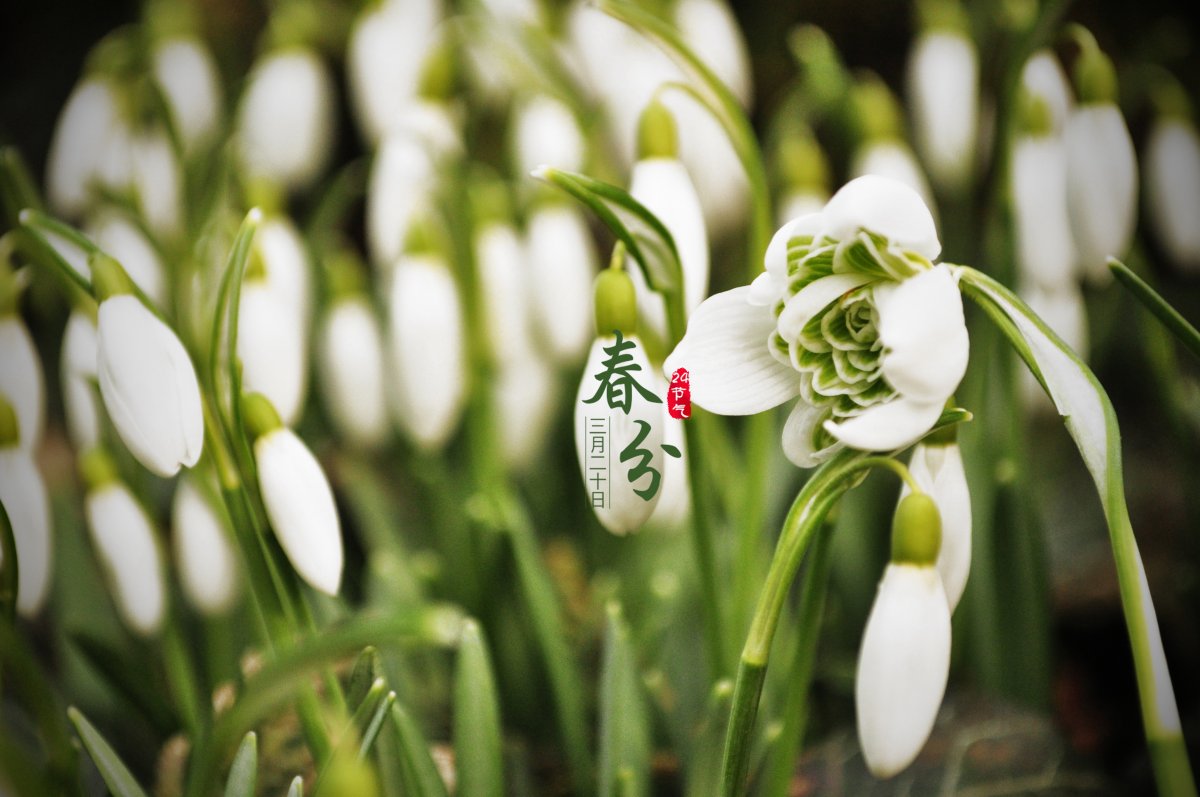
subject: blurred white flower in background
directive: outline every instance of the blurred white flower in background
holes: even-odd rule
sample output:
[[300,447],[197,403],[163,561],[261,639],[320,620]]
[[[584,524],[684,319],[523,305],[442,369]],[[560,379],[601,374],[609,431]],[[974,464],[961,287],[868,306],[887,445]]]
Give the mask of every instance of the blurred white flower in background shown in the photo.
[[[6,513],[15,544],[18,564],[17,609],[23,617],[32,618],[39,612],[47,597],[51,580],[53,555],[50,502],[44,481],[34,461],[32,451],[21,444],[20,420],[7,394],[0,390],[0,501]],[[4,557],[0,548],[0,566]]]
[[366,295],[344,295],[336,298],[327,311],[321,331],[318,351],[325,404],[339,433],[355,446],[372,447],[386,440],[389,428],[386,396],[383,335],[380,323]]
[[1160,116],[1153,124],[1145,146],[1145,162],[1144,185],[1149,220],[1165,252],[1177,266],[1192,273],[1200,272],[1200,193],[1200,136],[1192,119],[1183,112]]
[[154,245],[129,217],[113,209],[104,209],[91,218],[83,230],[100,248],[119,262],[133,281],[158,308],[165,308],[169,299],[168,292],[167,274],[161,258]]
[[203,613],[211,615],[222,614],[232,607],[238,596],[239,588],[239,564],[229,537],[230,532],[216,510],[195,485],[193,475],[189,474],[180,479],[172,503],[173,550],[176,568],[180,572],[182,589],[189,601]]
[[593,324],[591,288],[598,266],[594,240],[578,207],[555,200],[545,200],[530,210],[526,230],[526,251],[528,260],[531,312],[537,333],[536,339],[545,346],[554,361],[564,364],[576,363],[584,354],[592,337]]
[[98,372],[97,368],[98,348],[96,323],[86,310],[76,309],[69,316],[63,336],[60,364],[60,380],[63,392],[62,396],[69,437],[77,451],[85,451],[99,444],[101,419],[97,393]]
[[45,418],[45,387],[41,363],[33,340],[23,320],[16,312],[16,295],[12,296],[13,306],[0,310],[0,391],[13,406],[18,420],[20,432],[20,447],[27,452],[35,451],[40,443],[44,432]]
[[46,184],[47,197],[53,210],[69,218],[79,218],[91,203],[91,185],[98,179],[113,138],[122,135],[123,126],[119,121],[119,102],[115,86],[104,76],[85,77],[75,86],[60,112],[51,142],[47,159]]
[[173,124],[182,142],[185,152],[190,152],[208,143],[217,132],[220,121],[223,98],[219,75],[212,53],[202,40],[188,36],[179,36],[156,42],[153,53],[153,73],[169,106]]
[[525,99],[514,109],[510,148],[517,175],[526,175],[544,163],[565,171],[577,171],[584,167],[586,145],[579,124],[570,108],[559,100],[544,94],[538,94]]

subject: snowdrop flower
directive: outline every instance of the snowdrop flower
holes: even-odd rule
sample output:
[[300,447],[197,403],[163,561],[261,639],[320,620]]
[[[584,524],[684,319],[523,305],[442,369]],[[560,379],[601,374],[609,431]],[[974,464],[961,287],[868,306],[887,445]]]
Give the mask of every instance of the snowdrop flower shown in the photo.
[[239,104],[236,137],[242,168],[251,177],[275,182],[289,189],[303,189],[321,172],[330,154],[334,130],[334,84],[326,66],[315,52],[300,46],[267,53],[258,60],[247,77],[247,86]]
[[120,135],[119,102],[116,89],[108,79],[100,76],[91,76],[76,85],[60,113],[50,145],[47,161],[46,185],[49,202],[55,211],[69,217],[79,217],[90,203],[91,185],[97,178],[114,137]]
[[956,279],[951,267],[931,265],[941,250],[932,217],[915,190],[877,175],[853,180],[834,195],[821,213],[793,220],[776,233],[765,255],[766,270],[753,284],[709,297],[692,316],[685,336],[663,366],[665,375],[687,367],[694,404],[719,414],[736,415],[758,413],[800,396],[783,430],[784,453],[799,467],[812,467],[842,445],[869,451],[902,448],[918,440],[935,422],[966,370],[969,344]]
[[1052,132],[1049,106],[1034,95],[1026,94],[1022,112],[1022,131],[1015,137],[1009,176],[1017,247],[1017,264],[1023,281],[1037,284],[1050,290],[1072,281],[1077,257],[1068,212],[1067,155],[1062,138]]
[[216,510],[200,492],[190,475],[181,479],[176,490],[172,506],[173,552],[183,591],[189,601],[203,613],[211,615],[221,614],[231,608],[238,595],[238,563],[226,527]]
[[529,265],[528,283],[531,288],[531,311],[539,339],[545,342],[551,357],[559,363],[576,363],[590,343],[593,327],[591,285],[597,271],[597,261],[594,241],[584,219],[575,207],[552,201],[535,207],[529,216],[526,233],[526,249]]
[[[503,220],[481,221],[475,235],[475,254],[478,273],[479,304],[484,314],[484,321],[488,339],[492,345],[492,357],[495,362],[509,362],[528,353],[532,347],[530,336],[528,303],[526,297],[524,253],[520,236],[510,222]],[[477,192],[487,191],[476,187]]]
[[1137,205],[1137,164],[1133,143],[1123,117],[1116,103],[1116,75],[1110,60],[1096,48],[1093,40],[1091,49],[1085,49],[1075,68],[1080,104],[1071,112],[1065,132],[1067,163],[1068,207],[1080,268],[1091,282],[1104,283],[1110,280],[1107,257],[1125,258],[1130,246],[1135,226]]
[[862,135],[858,148],[852,159],[851,172],[852,176],[877,175],[901,182],[916,191],[929,208],[933,208],[932,193],[915,155],[903,137],[903,125],[898,101],[880,78],[872,73],[867,73],[855,83],[851,96]]
[[166,133],[160,127],[151,130],[143,131],[133,137],[130,147],[132,185],[140,212],[150,230],[159,237],[169,237],[179,233],[182,221],[182,176],[180,166]]
[[1149,135],[1145,152],[1145,188],[1150,221],[1168,256],[1178,265],[1194,273],[1200,271],[1200,224],[1195,223],[1200,214],[1200,137],[1194,123],[1183,114],[1173,114],[1156,119]]
[[[18,313],[16,305],[19,292],[16,285],[0,286],[0,293],[8,294],[0,298],[4,306],[0,307],[0,391],[12,405],[16,413],[21,432],[20,447],[27,452],[35,451],[43,435],[45,416],[45,389],[41,364],[32,337]],[[0,263],[0,270],[6,267]]]
[[725,84],[743,106],[747,106],[752,98],[751,71],[747,45],[734,15],[728,5],[720,0],[681,0],[675,4],[674,13],[676,24],[684,41],[697,53],[703,53],[705,63]]
[[493,383],[500,452],[506,466],[509,470],[518,472],[527,470],[532,466],[555,416],[555,401],[557,390],[555,375],[549,363],[530,349],[526,349],[523,353],[500,364]]
[[117,262],[102,254],[92,260],[93,287],[99,304],[97,367],[101,393],[107,412],[123,442],[145,467],[164,478],[174,476],[181,466],[192,467],[202,451],[204,426],[198,382],[191,360],[175,333],[132,294],[129,278]]
[[938,509],[926,494],[908,495],[897,508],[892,541],[892,561],[887,565],[863,634],[856,676],[856,705],[858,734],[867,768],[877,777],[888,778],[906,768],[916,757],[932,730],[948,679],[951,639],[951,611],[938,569],[933,566],[939,546]]
[[172,116],[173,123],[186,151],[193,151],[199,146],[208,142],[217,130],[222,104],[222,91],[216,64],[206,44],[196,37],[183,36],[162,40],[156,44],[152,55],[154,77],[161,88]]
[[64,332],[60,362],[64,408],[69,436],[77,451],[87,451],[100,443],[100,414],[95,389],[99,377],[97,368],[98,350],[96,322],[86,310],[77,309],[71,313]]
[[578,122],[568,106],[556,99],[544,94],[538,94],[524,101],[514,113],[514,123],[511,148],[517,174],[527,174],[543,163],[565,171],[577,171],[583,167],[585,144]]
[[[921,489],[932,498],[936,505],[941,519],[941,544],[936,563],[951,611],[955,609],[964,591],[970,568],[972,523],[970,497],[960,450],[950,429],[950,439],[940,439],[941,433],[915,447],[909,465],[911,475]],[[899,500],[903,501],[912,492],[905,482]]]
[[367,4],[355,23],[347,44],[347,74],[351,103],[361,131],[369,144],[377,143],[390,132],[405,103],[417,94],[422,67],[438,40],[435,29],[443,14],[441,0],[385,0],[379,3]]
[[288,305],[285,298],[262,275],[248,275],[241,289],[238,322],[237,355],[242,367],[243,384],[246,390],[263,393],[276,405],[285,423],[292,424],[297,422],[302,412],[305,392],[307,346],[301,332],[296,310]]
[[343,553],[340,523],[332,491],[325,473],[312,453],[293,431],[283,426],[269,401],[259,393],[244,396],[244,418],[251,434],[260,490],[270,523],[282,548],[298,574],[314,588],[329,595],[336,595],[339,589],[343,567]]
[[161,552],[150,518],[126,486],[120,481],[110,457],[99,449],[94,449],[82,457],[81,468],[87,489],[85,500],[85,512],[95,552],[106,575],[119,613],[124,623],[136,633],[147,637],[158,632],[166,612],[166,593]]
[[356,293],[339,296],[327,312],[321,332],[318,350],[325,404],[339,433],[356,446],[369,447],[377,445],[386,439],[389,427],[384,376],[384,348],[382,331],[374,310],[366,296]]
[[115,211],[104,211],[85,227],[86,234],[105,252],[119,262],[136,285],[159,307],[163,307],[167,301],[167,284],[165,268],[157,251],[140,229],[125,216]]
[[[678,159],[678,145],[674,118],[662,103],[654,101],[644,108],[639,131],[639,160],[634,164],[629,193],[661,221],[673,238],[681,262],[685,308],[690,313],[707,295],[709,276],[709,258],[708,241],[703,213],[688,171]],[[661,339],[666,338],[666,313],[662,298],[650,290],[639,270],[635,269],[630,275],[638,295],[638,315],[643,329]]]
[[1023,67],[1021,78],[1021,88],[1031,96],[1038,98],[1045,103],[1048,114],[1047,132],[1056,135],[1064,132],[1073,104],[1070,86],[1066,76],[1053,53],[1045,48],[1034,53]]
[[394,268],[390,289],[388,341],[393,378],[392,393],[394,416],[401,429],[421,447],[428,450],[440,448],[456,428],[466,397],[466,349],[463,313],[457,286],[448,265],[437,255],[425,250],[403,255]]
[[596,338],[591,347],[575,401],[574,422],[575,447],[588,500],[601,524],[609,531],[620,536],[638,530],[654,512],[660,498],[663,466],[662,401],[649,389],[656,384],[650,376],[650,366],[636,331],[636,298],[633,283],[619,264],[623,249],[614,256],[614,265],[597,276],[595,292]]
[[295,225],[287,216],[271,214],[264,218],[255,237],[255,251],[259,257],[267,280],[272,290],[280,295],[286,304],[297,316],[303,330],[307,333],[311,321],[313,306],[313,282],[306,245]]
[[[48,594],[52,568],[50,503],[44,482],[35,464],[30,450],[20,445],[21,432],[19,417],[6,395],[0,392],[0,502],[7,514],[14,540],[19,568],[19,580],[17,594],[17,610],[25,617],[33,617],[39,612]],[[0,565],[4,552],[0,549]]]
[[969,36],[963,11],[957,2],[928,3],[920,7],[930,12],[909,56],[907,71],[908,94],[911,99],[917,147],[935,182],[949,189],[960,190],[970,179],[976,151],[979,65],[976,49]]

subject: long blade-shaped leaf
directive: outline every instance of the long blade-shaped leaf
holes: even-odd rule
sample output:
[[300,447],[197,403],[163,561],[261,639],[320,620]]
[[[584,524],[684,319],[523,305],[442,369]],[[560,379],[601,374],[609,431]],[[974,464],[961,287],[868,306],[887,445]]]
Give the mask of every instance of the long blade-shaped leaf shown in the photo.
[[96,765],[106,785],[116,797],[146,797],[145,793],[120,758],[100,733],[77,708],[70,707],[67,713],[78,734],[83,745]]
[[482,632],[474,621],[468,619],[463,626],[459,649],[454,692],[454,737],[457,765],[458,791],[463,794],[498,797],[504,792],[502,741],[498,703],[492,669]]
[[0,502],[0,612],[10,624],[15,617],[19,580],[19,563],[14,535],[6,508]]
[[290,785],[287,797],[303,797],[304,790],[303,787],[303,780],[300,775],[295,776]]
[[1115,258],[1109,258],[1108,267],[1127,290],[1158,318],[1160,322],[1196,356],[1200,358],[1200,332],[1158,293],[1126,266]]
[[225,797],[254,797],[256,782],[257,765],[258,761],[256,735],[252,730],[246,734],[234,758],[224,791]]
[[[379,704],[369,723],[363,732],[358,754],[359,761],[363,759],[369,754],[383,727],[386,719],[390,716],[391,708],[395,701],[395,693],[390,691]],[[382,678],[378,683],[382,684]]]
[[606,797],[617,795],[648,795],[651,743],[648,719],[635,656],[619,606],[612,603],[608,608],[604,655],[601,676],[600,712],[599,795]]
[[1095,483],[1108,524],[1116,564],[1123,609],[1132,647],[1145,729],[1161,794],[1197,794],[1184,747],[1178,710],[1151,595],[1127,510],[1123,480],[1119,427],[1111,402],[1094,374],[1066,344],[1009,289],[973,268],[959,268],[963,289],[992,318],[1052,398]]
[[447,797],[447,790],[430,755],[428,744],[416,723],[399,702],[394,702],[391,709],[391,716],[401,752],[402,776],[405,787],[405,794],[412,794],[421,797]]

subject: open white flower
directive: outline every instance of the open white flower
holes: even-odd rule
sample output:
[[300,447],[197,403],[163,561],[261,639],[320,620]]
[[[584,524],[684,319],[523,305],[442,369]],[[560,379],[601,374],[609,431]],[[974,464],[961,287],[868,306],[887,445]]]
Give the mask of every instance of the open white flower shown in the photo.
[[[45,601],[49,589],[53,548],[51,541],[50,503],[44,482],[30,451],[20,446],[21,430],[16,412],[5,396],[0,393],[0,503],[6,512],[16,547],[19,570],[19,582],[17,592],[17,609],[25,617],[35,616]],[[0,565],[4,552],[0,549]]]
[[173,552],[184,593],[195,606],[206,614],[221,614],[231,607],[237,596],[239,584],[237,559],[225,526],[217,512],[196,487],[190,475],[181,479],[175,494],[172,506]]
[[32,337],[20,316],[13,314],[2,314],[0,318],[0,391],[14,407],[19,424],[20,434],[20,447],[26,451],[34,451],[41,440],[45,418],[45,390],[42,369]]
[[704,302],[690,318],[687,333],[663,366],[665,375],[682,366],[690,371],[693,402],[717,414],[736,415],[758,413],[800,396],[783,432],[784,452],[800,467],[812,467],[843,444],[863,450],[889,450],[910,445],[931,428],[967,369],[968,340],[956,278],[950,267],[930,263],[941,251],[932,217],[915,190],[886,178],[866,175],[843,186],[820,213],[794,220],[777,232],[766,252],[766,270],[752,285],[717,294]]

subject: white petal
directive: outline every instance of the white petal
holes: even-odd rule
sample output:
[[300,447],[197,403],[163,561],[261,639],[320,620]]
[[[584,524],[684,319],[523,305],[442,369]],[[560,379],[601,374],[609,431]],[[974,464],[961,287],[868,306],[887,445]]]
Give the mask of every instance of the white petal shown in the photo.
[[303,323],[303,328],[307,334],[312,316],[313,297],[312,278],[306,246],[301,235],[290,219],[285,216],[270,216],[263,220],[255,237],[255,245],[261,257],[271,289],[282,295],[287,305],[295,309]]
[[827,420],[823,427],[838,440],[853,448],[865,451],[886,451],[905,447],[923,436],[940,417],[944,402],[924,403],[902,397],[898,397],[886,403],[874,405],[860,414],[838,424]]
[[1011,187],[1017,248],[1017,262],[1023,278],[1051,288],[1072,280],[1077,257],[1071,231],[1067,200],[1066,150],[1060,138],[1022,136],[1015,141],[1011,173]]
[[365,298],[352,298],[336,302],[326,317],[319,351],[325,405],[340,432],[356,445],[366,447],[374,446],[386,439],[388,428],[382,331],[373,310]]
[[747,45],[734,15],[729,7],[719,0],[682,0],[675,5],[675,19],[681,35],[694,52],[703,53],[705,63],[730,90],[744,107],[748,107],[752,98],[751,73]]
[[260,437],[254,445],[259,482],[267,514],[281,546],[299,575],[313,587],[329,595],[337,595],[343,566],[343,554],[340,524],[331,488],[323,470],[311,452],[291,430],[282,427]]
[[116,124],[118,103],[115,91],[107,80],[92,78],[79,83],[68,98],[58,119],[47,159],[47,194],[52,208],[69,217],[77,217],[84,211],[90,199],[90,185],[97,175],[106,152],[110,135]]
[[786,285],[788,274],[788,264],[787,257],[789,244],[793,238],[801,236],[819,236],[824,225],[824,218],[821,212],[814,212],[791,219],[778,229],[769,243],[764,256],[764,268],[780,286]]
[[[920,165],[911,149],[903,142],[892,140],[878,140],[869,142],[857,152],[850,173],[856,177],[871,175],[892,179],[905,185],[917,192],[932,217],[934,213],[933,195]],[[934,249],[940,250],[940,246]]]
[[[647,523],[669,529],[679,529],[689,517],[692,506],[691,492],[688,477],[688,453],[683,425],[684,420],[671,417],[664,402],[662,414],[662,442],[677,448],[682,455],[678,458],[664,455],[662,459],[661,487],[656,506]],[[656,395],[666,395],[666,382],[658,377]]]
[[775,327],[775,318],[769,309],[748,304],[749,287],[741,287],[712,296],[700,305],[690,319],[686,334],[664,364],[664,373],[672,373],[680,366],[689,370],[693,402],[714,413],[728,415],[754,414],[779,405],[799,393],[799,375],[770,355],[768,339]]
[[[934,499],[941,517],[942,527],[941,546],[936,565],[943,584],[951,613],[955,609],[963,593],[970,569],[972,518],[969,492],[959,447],[955,444],[944,446],[918,444],[914,450],[909,466],[910,472],[920,487]],[[901,490],[901,499],[910,493],[906,483]]]
[[98,315],[98,370],[101,393],[108,413],[123,441],[144,466],[160,476],[172,477],[182,465],[190,467],[199,459],[203,443],[203,421],[198,383],[192,363],[175,333],[131,295],[119,295],[101,302]]
[[583,167],[585,146],[578,122],[570,109],[563,103],[547,95],[537,95],[519,108],[516,113],[512,145],[517,174],[527,174],[543,163],[565,171],[578,171]]
[[[51,540],[50,503],[44,481],[28,451],[13,447],[0,449],[0,502],[7,513],[15,543],[19,570],[17,609],[24,617],[31,618],[38,613],[48,594],[52,571],[53,547]],[[0,564],[4,553],[0,550]]]
[[0,317],[0,392],[12,406],[18,421],[19,447],[25,451],[34,451],[41,441],[45,418],[45,391],[43,373],[34,343],[26,326],[18,316]]
[[1192,122],[1169,118],[1156,122],[1149,137],[1145,152],[1146,163],[1145,186],[1150,219],[1166,252],[1177,265],[1195,273],[1200,271],[1200,224],[1195,223],[1200,211],[1200,136]]
[[935,182],[950,187],[960,187],[969,179],[976,151],[977,106],[978,102],[978,60],[973,43],[963,34],[933,31],[922,35],[917,39],[909,59],[907,79],[918,148]]
[[97,369],[98,346],[96,325],[84,312],[74,311],[69,318],[64,333],[60,362],[64,409],[70,438],[77,451],[85,451],[100,443],[100,418],[95,383],[98,378]]
[[185,148],[189,150],[204,142],[215,132],[222,105],[221,88],[217,68],[211,53],[202,41],[192,38],[176,38],[161,42],[155,48],[153,56],[154,75],[162,90],[173,117],[173,121]]
[[226,528],[217,512],[200,493],[189,476],[181,479],[175,494],[172,507],[173,551],[183,590],[190,601],[203,612],[209,614],[221,614],[230,608],[237,596],[239,583],[237,560]]
[[772,307],[783,295],[786,289],[782,282],[777,282],[771,273],[764,271],[757,276],[752,282],[747,293],[747,302],[752,305],[762,307]]
[[529,280],[533,318],[553,358],[562,363],[577,362],[585,352],[594,333],[592,284],[598,269],[594,242],[583,218],[574,207],[552,204],[535,210],[528,222],[526,250],[529,264]]
[[907,767],[916,758],[932,730],[948,679],[951,640],[950,613],[941,581],[935,569],[889,563],[881,581],[863,636],[856,678],[856,705],[859,738],[868,769],[879,778],[891,777]]
[[152,232],[161,237],[170,237],[180,230],[182,211],[182,177],[180,165],[165,132],[159,129],[140,134],[133,138],[131,145],[132,180],[141,214]]
[[858,273],[829,275],[813,281],[787,300],[777,322],[778,332],[785,341],[794,341],[807,323],[822,310],[848,292],[870,281],[871,277]]
[[794,406],[785,424],[782,435],[782,443],[785,456],[798,467],[811,468],[820,463],[821,459],[817,456],[819,452],[812,447],[812,435],[826,410],[808,404],[801,399]]
[[297,423],[303,409],[307,353],[300,329],[300,321],[294,309],[287,306],[283,296],[261,280],[246,282],[241,291],[238,324],[237,355],[242,367],[243,387],[246,392],[262,393],[271,401],[286,426]]
[[886,237],[892,243],[917,253],[931,260],[937,257],[941,249],[932,215],[919,193],[907,185],[892,179],[875,175],[864,175],[846,184],[831,198],[824,211],[824,235],[837,240],[847,240],[861,230],[867,230]]
[[548,362],[532,351],[527,351],[522,355],[502,363],[493,385],[501,453],[507,467],[516,471],[527,470],[533,466],[552,422],[556,415],[555,401],[557,392],[555,373]]
[[85,231],[101,249],[118,261],[135,284],[159,307],[164,307],[167,297],[166,273],[162,261],[153,245],[136,225],[122,215],[112,212],[106,212],[86,227]]
[[529,309],[526,295],[525,254],[520,236],[510,223],[488,223],[477,231],[475,239],[476,262],[478,273],[478,291],[493,356],[498,361],[512,360],[525,354],[531,346]]
[[[602,363],[608,356],[603,347],[613,345],[614,337],[605,336],[596,339],[591,348],[575,401],[574,428],[576,450],[588,502],[605,528],[615,534],[625,534],[639,529],[652,514],[662,493],[661,482],[665,456],[662,450],[662,404],[648,401],[636,391],[633,392],[629,413],[609,407],[603,394],[594,403],[584,403],[596,393],[599,384],[596,377],[606,371]],[[647,500],[634,491],[649,489],[654,477],[647,471],[631,482],[628,477],[637,460],[620,463],[620,454],[635,440],[643,427],[644,423],[647,432],[638,447],[650,452],[652,457],[648,465],[659,472],[659,489]],[[644,388],[652,389],[649,364],[639,339],[630,336],[636,347],[628,352],[639,369],[631,374]]]
[[390,268],[402,252],[405,237],[413,217],[426,202],[433,183],[434,171],[431,156],[420,143],[407,136],[398,135],[385,138],[373,161],[369,178],[366,202],[366,224],[368,245],[372,261],[378,266]]
[[457,425],[466,397],[466,361],[464,324],[458,290],[448,266],[429,256],[401,258],[395,267],[391,289],[389,333],[393,379],[394,418],[405,433],[425,449],[437,449],[444,444]]
[[1074,239],[1079,251],[1079,263],[1086,276],[1094,282],[1105,283],[1110,278],[1107,257],[1125,258],[1131,243],[1136,220],[1137,188],[1137,164],[1132,140],[1119,109],[1113,104],[1091,104],[1078,107],[1070,116],[1065,135],[1068,169],[1068,204]]
[[96,554],[113,590],[116,606],[124,622],[139,635],[155,634],[161,626],[165,614],[166,602],[162,557],[156,537],[149,518],[125,485],[113,482],[88,494],[85,501],[86,514]]
[[879,318],[879,336],[884,345],[882,368],[886,380],[905,397],[924,402],[944,403],[957,387],[966,370],[969,348],[960,293],[953,275],[946,266],[937,266],[901,283],[878,286],[874,292]]

